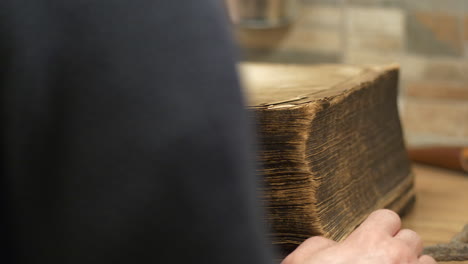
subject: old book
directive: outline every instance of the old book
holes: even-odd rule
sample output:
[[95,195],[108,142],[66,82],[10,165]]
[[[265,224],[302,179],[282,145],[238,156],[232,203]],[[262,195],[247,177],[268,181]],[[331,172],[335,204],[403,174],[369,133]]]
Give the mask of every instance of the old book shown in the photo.
[[248,104],[255,116],[259,141],[259,158],[263,180],[262,197],[266,207],[266,219],[272,230],[271,239],[287,253],[310,236],[321,235],[337,240],[344,238],[374,210],[387,207],[400,213],[414,201],[413,180],[402,134],[397,105],[398,66],[366,67],[335,65],[305,66],[260,64],[243,64],[241,70],[247,89]]

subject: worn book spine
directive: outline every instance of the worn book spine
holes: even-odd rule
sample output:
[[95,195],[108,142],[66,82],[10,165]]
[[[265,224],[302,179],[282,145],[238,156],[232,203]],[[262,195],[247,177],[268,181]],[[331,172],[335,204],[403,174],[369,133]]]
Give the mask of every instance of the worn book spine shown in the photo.
[[353,80],[355,84],[342,92],[307,102],[281,102],[254,108],[260,142],[259,150],[260,172],[264,181],[262,192],[262,198],[266,205],[267,221],[271,226],[273,242],[286,252],[290,252],[299,244],[310,236],[321,235],[337,240],[343,239],[374,210],[381,208],[389,208],[401,213],[414,201],[413,180],[404,144],[397,106],[397,94],[398,68],[392,68],[381,72],[371,71]]

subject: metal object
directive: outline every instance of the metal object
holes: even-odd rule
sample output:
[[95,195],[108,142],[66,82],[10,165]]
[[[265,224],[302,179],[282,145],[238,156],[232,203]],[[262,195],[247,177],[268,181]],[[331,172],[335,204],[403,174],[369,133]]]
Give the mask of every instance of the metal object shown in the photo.
[[252,28],[271,28],[283,26],[291,23],[296,16],[297,10],[297,0],[227,0],[228,7],[230,15],[234,23],[243,27]]

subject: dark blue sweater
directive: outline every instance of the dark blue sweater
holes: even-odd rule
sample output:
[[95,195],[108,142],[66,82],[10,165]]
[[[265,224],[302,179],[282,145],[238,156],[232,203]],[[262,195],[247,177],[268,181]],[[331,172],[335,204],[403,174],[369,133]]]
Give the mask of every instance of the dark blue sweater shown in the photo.
[[32,264],[91,264],[146,263],[261,264],[270,262],[270,254],[264,242],[256,200],[251,136],[235,69],[235,53],[221,0],[0,0],[0,17],[1,165],[2,238],[6,241],[2,257],[11,263]]

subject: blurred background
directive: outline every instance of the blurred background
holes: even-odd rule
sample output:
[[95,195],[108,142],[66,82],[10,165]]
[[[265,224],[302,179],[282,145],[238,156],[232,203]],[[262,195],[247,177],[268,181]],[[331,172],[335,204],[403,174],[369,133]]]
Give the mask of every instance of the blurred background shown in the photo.
[[396,62],[401,65],[399,106],[407,142],[409,146],[438,145],[468,145],[468,0],[297,0],[296,12],[290,25],[278,23],[273,27],[261,28],[242,25],[236,25],[236,35],[242,50],[244,61],[290,63],[336,63],[359,64],[382,64]]

